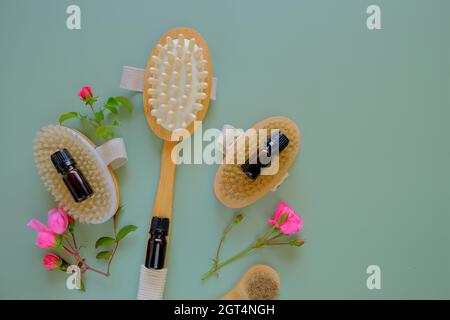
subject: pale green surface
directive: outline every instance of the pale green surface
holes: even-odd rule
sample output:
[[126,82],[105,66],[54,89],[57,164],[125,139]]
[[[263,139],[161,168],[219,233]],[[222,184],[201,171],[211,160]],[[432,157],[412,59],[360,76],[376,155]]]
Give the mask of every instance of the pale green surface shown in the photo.
[[[37,130],[48,123],[55,123],[59,113],[78,109],[76,93],[82,85],[91,84],[98,96],[130,94],[118,88],[122,65],[144,67],[150,50],[163,32],[175,26],[190,26],[200,31],[207,41],[213,58],[215,73],[219,78],[218,100],[211,104],[204,126],[220,128],[224,123],[246,128],[256,121],[274,115],[287,115],[298,123],[304,133],[301,153],[287,180],[278,192],[245,209],[246,220],[226,243],[224,254],[228,255],[242,248],[266,229],[266,220],[279,200],[285,200],[302,214],[306,225],[302,235],[308,242],[302,249],[286,248],[260,251],[224,269],[219,276],[203,284],[198,277],[207,270],[219,236],[234,213],[217,202],[212,189],[216,166],[181,166],[177,171],[174,208],[173,234],[166,298],[208,299],[219,297],[254,263],[270,263],[280,272],[282,282],[281,299],[332,298],[450,298],[450,169],[450,34],[450,1],[375,1],[382,7],[383,31],[367,31],[365,8],[374,1],[82,1],[1,1],[0,7],[1,178],[0,182],[2,221],[0,225],[0,298],[134,299],[137,288],[139,267],[145,250],[148,221],[159,173],[159,157],[162,143],[150,130],[143,115],[141,95],[132,97],[138,108],[133,116],[124,120],[120,134],[125,138],[130,162],[118,172],[125,212],[121,223],[138,225],[141,229],[122,244],[110,280],[90,273],[85,294],[64,290],[65,274],[47,272],[39,264],[44,251],[34,247],[35,233],[25,227],[27,222],[33,216],[44,218],[46,210],[55,205],[36,174],[32,153],[33,138]],[[82,31],[68,31],[65,26],[65,8],[74,2],[82,8]],[[377,263],[382,269],[382,291],[369,291],[366,287],[366,266]],[[109,232],[111,224],[83,227],[79,234],[86,244]],[[92,259],[93,251],[87,250],[87,256]]]

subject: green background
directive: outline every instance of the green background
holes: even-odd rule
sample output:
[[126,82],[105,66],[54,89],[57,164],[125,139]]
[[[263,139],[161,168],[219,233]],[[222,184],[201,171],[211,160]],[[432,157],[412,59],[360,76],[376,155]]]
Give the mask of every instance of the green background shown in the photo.
[[[136,295],[139,269],[145,250],[149,217],[159,174],[159,159],[162,143],[149,128],[143,114],[141,96],[118,88],[123,65],[144,67],[151,49],[164,31],[179,25],[196,28],[206,39],[212,55],[215,75],[219,78],[217,100],[212,102],[204,124],[205,128],[221,128],[226,122],[243,129],[268,116],[285,115],[297,122],[303,133],[302,150],[286,181],[277,192],[244,209],[246,219],[225,243],[224,257],[241,249],[267,229],[266,223],[278,201],[284,200],[304,216],[305,227],[300,235],[307,241],[303,248],[271,248],[261,250],[223,269],[218,277],[202,283],[198,277],[208,269],[220,234],[235,213],[217,201],[212,188],[216,166],[186,165],[178,166],[175,189],[173,231],[166,296],[173,299],[215,299],[231,288],[247,268],[256,263],[269,263],[280,272],[282,284],[280,299],[333,298],[450,298],[450,128],[450,1],[312,1],[101,1],[61,0],[21,1],[1,0],[0,5],[0,78],[1,146],[0,298],[133,299]],[[114,262],[110,279],[89,273],[86,293],[65,290],[65,273],[45,271],[40,264],[44,251],[35,247],[35,232],[25,226],[32,216],[45,220],[46,211],[55,205],[36,172],[32,153],[34,133],[49,123],[56,123],[60,113],[81,109],[76,92],[88,83],[99,97],[122,94],[131,97],[136,106],[135,113],[122,119],[120,134],[126,140],[129,162],[117,172],[125,211],[120,223],[139,225],[139,230],[124,241]],[[86,225],[79,229],[79,240],[89,247],[83,252],[96,265],[102,268],[102,262],[93,261],[95,239],[111,232],[111,222],[101,225]],[[382,11],[382,30],[369,31],[366,26],[366,7],[375,2]],[[366,267],[373,264],[380,265],[382,272],[382,290],[368,290],[366,286]],[[66,7],[71,4],[80,5],[82,14],[82,30],[66,29]]]

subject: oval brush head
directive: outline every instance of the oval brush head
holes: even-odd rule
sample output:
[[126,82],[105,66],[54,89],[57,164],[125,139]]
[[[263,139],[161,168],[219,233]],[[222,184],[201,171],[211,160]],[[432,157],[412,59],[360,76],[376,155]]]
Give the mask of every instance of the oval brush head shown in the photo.
[[272,268],[266,265],[255,265],[248,270],[242,277],[233,289],[230,290],[226,295],[222,297],[222,300],[274,300],[278,295],[280,287],[280,281],[278,273]]
[[275,187],[284,179],[289,168],[293,163],[299,151],[301,139],[300,130],[293,121],[286,117],[279,116],[266,119],[254,125],[253,129],[267,129],[268,133],[270,129],[279,130],[285,134],[289,140],[288,146],[279,156],[279,168],[277,173],[273,175],[261,175],[254,180],[246,176],[242,170],[241,166],[238,162],[238,156],[244,154],[244,160],[249,157],[249,150],[257,150],[258,139],[247,139],[251,143],[238,143],[239,139],[245,139],[249,136],[248,131],[229,147],[228,149],[234,149],[234,158],[232,164],[221,164],[215,176],[214,188],[217,198],[226,206],[230,208],[241,208],[250,205],[263,197]]
[[[113,173],[103,162],[95,149],[95,145],[86,137],[79,132],[64,126],[56,125],[50,125],[41,129],[36,136],[34,150],[35,161],[39,174],[47,189],[53,196],[58,204],[68,210],[73,217],[84,223],[100,223],[104,222],[113,216],[117,210],[119,205],[119,194],[117,182]],[[76,161],[78,167],[83,173],[94,191],[92,197],[79,203],[75,202],[63,181],[61,176],[56,170],[50,159],[50,155],[64,148],[68,149]]]
[[165,140],[172,140],[171,136],[174,131],[181,129],[187,129],[190,134],[195,130],[194,121],[202,121],[207,112],[210,96],[212,77],[212,64],[208,48],[204,40],[198,32],[188,28],[175,28],[165,33],[153,50],[147,64],[144,83],[144,110],[149,124],[158,136]]

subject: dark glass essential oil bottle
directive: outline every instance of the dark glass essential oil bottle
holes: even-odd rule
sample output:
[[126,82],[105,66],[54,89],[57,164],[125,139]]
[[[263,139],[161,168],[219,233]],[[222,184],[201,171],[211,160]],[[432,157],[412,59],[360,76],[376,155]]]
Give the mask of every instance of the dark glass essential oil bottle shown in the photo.
[[146,268],[153,269],[163,269],[165,264],[165,260],[167,244],[166,236],[168,235],[170,219],[162,217],[153,217],[151,222],[150,233],[150,237],[148,241],[145,263]]
[[[289,143],[289,139],[280,131],[276,131],[267,142],[266,145],[259,149],[257,153],[249,157],[249,158],[245,163],[241,165],[241,168],[246,175],[247,176],[252,179],[255,180],[261,173],[262,168],[268,167],[271,163],[272,158],[282,152],[287,147]],[[261,161],[264,159],[266,161]]]
[[71,194],[75,202],[79,203],[87,199],[92,196],[93,190],[86,179],[83,174],[80,170],[76,168],[76,162],[70,153],[67,149],[63,149],[56,152],[51,155],[51,160],[56,169],[58,173],[62,174],[64,182]]

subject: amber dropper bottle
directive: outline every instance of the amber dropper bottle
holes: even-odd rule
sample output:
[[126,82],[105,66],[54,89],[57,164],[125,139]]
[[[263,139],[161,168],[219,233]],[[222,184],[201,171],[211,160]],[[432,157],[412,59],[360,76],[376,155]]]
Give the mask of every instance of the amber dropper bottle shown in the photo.
[[76,162],[70,153],[67,149],[63,149],[56,152],[51,155],[51,160],[56,169],[58,173],[62,174],[64,182],[71,194],[75,202],[79,203],[87,199],[92,196],[93,192],[91,187],[81,171],[76,168]]
[[[286,149],[289,144],[289,139],[281,131],[277,131],[272,134],[266,145],[249,158],[245,163],[241,165],[241,168],[246,175],[250,178],[254,180],[261,174],[262,168],[268,167],[271,163],[272,157],[279,155],[282,151]],[[262,159],[269,160],[264,162]]]
[[167,246],[167,242],[166,237],[168,234],[170,221],[168,218],[156,216],[152,218],[150,230],[150,237],[148,241],[146,257],[145,262],[145,266],[150,269],[163,269],[165,264],[165,259]]

